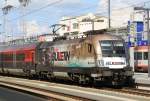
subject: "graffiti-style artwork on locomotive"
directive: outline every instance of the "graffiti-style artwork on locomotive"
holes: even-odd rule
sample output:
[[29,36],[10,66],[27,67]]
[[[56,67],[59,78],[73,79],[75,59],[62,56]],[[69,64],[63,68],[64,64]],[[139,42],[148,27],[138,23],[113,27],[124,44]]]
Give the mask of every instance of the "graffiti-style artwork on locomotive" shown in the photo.
[[134,57],[134,66],[135,64],[134,68],[135,66],[135,71],[138,72],[148,72],[148,46],[137,46],[136,48],[135,46]]
[[[94,59],[94,50],[91,44],[87,44],[87,43],[80,44],[80,42],[76,42],[78,43],[67,44],[61,45],[61,44],[50,47],[46,49],[43,49],[43,51],[44,55],[42,56],[44,63],[44,64],[51,63],[55,66],[60,67],[88,67],[95,66]],[[47,63],[45,63],[46,62],[47,60]]]

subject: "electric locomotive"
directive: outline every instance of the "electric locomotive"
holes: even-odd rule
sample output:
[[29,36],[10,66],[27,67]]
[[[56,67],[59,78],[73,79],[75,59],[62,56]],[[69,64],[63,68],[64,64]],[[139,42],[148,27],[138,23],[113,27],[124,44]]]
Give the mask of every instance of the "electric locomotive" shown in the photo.
[[69,79],[76,82],[84,84],[93,82],[98,81],[108,82],[113,85],[123,84],[128,83],[128,84],[133,83],[134,80],[132,79],[133,73],[132,69],[128,64],[126,51],[124,41],[119,37],[105,33],[103,34],[99,33],[101,34],[94,34],[90,35],[90,34],[86,37],[70,39],[65,37],[58,37],[53,40],[54,41],[49,42],[29,43],[31,44],[21,45],[1,46],[0,51],[0,72],[3,73],[19,75],[32,76],[37,76],[41,78],[46,77],[51,79],[52,78],[59,77]]

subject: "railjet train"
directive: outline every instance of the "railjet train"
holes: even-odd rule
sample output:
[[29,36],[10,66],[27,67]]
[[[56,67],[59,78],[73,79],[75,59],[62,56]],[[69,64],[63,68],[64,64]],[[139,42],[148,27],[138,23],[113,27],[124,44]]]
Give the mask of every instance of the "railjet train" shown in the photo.
[[32,77],[33,75],[42,78],[42,77],[53,78],[60,77],[67,78],[71,80],[82,84],[96,82],[98,81],[107,82],[110,84],[116,85],[121,84],[129,84],[134,80],[132,79],[133,73],[132,68],[128,66],[128,62],[127,61],[125,48],[124,41],[120,38],[113,35],[108,34],[104,33],[106,34],[101,34],[87,35],[87,37],[70,39],[64,38],[55,38],[53,41],[49,42],[41,42],[19,45],[0,46],[0,73],[5,74],[18,75],[22,75]]

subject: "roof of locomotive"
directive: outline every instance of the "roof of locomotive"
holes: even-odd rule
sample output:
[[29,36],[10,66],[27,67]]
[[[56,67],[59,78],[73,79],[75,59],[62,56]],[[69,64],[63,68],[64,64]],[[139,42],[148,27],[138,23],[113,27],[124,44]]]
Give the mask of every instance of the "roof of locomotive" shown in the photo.
[[49,46],[53,46],[58,45],[65,44],[78,43],[82,41],[83,40],[85,39],[82,38],[75,38],[77,39],[72,39],[66,40],[68,39],[64,40],[60,40],[49,42],[45,42],[41,43],[39,47],[40,49],[43,48],[47,48]]
[[[101,34],[91,35],[92,39],[95,40],[124,40],[120,37],[115,35],[113,35],[109,33],[105,33]],[[90,36],[89,35],[89,37],[90,37]]]
[[44,42],[40,44],[39,48],[47,48],[48,46],[52,46],[66,44],[71,44],[83,42],[85,40],[90,41],[94,41],[92,42],[99,40],[97,41],[104,40],[123,40],[123,39],[117,36],[106,33],[102,34],[98,34],[90,35],[90,34],[86,37],[84,37],[80,38],[76,37],[73,39],[61,38],[63,39],[59,38],[58,39],[51,42]]
[[106,33],[101,33],[103,34],[88,34],[87,37],[78,38],[76,37],[73,39],[68,39],[63,37],[62,39],[60,38],[57,39],[59,40],[55,40],[51,42],[42,42],[32,43],[17,45],[8,45],[0,46],[0,52],[9,52],[18,51],[33,50],[38,46],[38,48],[46,48],[48,46],[57,45],[64,44],[79,43],[85,40],[93,41],[100,40],[122,40],[122,38],[117,36]]
[[97,34],[89,34],[85,37],[81,37],[77,38],[79,37],[74,37],[74,39],[67,39],[67,38],[64,40],[60,40],[62,39],[58,40],[54,41],[54,43],[58,44],[56,43],[60,44],[59,43],[61,44],[62,43],[66,43],[70,42],[68,43],[82,42],[84,40],[89,40],[93,41],[98,40],[124,40],[120,37],[115,35],[113,35],[109,33],[101,33]]

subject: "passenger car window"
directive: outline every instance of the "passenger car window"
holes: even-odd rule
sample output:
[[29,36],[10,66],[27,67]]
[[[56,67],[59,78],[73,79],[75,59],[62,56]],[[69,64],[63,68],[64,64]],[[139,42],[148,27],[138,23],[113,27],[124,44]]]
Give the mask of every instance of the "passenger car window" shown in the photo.
[[142,60],[142,52],[137,52],[137,60]]
[[137,52],[134,52],[134,59],[137,60]]
[[144,60],[148,60],[148,52],[144,52]]

